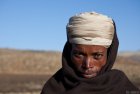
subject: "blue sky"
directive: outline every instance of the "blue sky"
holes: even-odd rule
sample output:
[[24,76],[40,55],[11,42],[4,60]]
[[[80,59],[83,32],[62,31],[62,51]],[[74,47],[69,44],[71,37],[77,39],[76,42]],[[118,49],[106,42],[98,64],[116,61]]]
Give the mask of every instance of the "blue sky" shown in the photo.
[[58,0],[5,0],[0,0],[0,48],[11,48],[20,49],[41,50],[51,50],[62,51],[64,45],[66,41],[66,25],[70,17],[78,13],[82,12],[91,11],[95,11],[109,16],[115,20],[117,28],[118,37],[120,42],[119,51],[135,51],[140,50],[140,0]]

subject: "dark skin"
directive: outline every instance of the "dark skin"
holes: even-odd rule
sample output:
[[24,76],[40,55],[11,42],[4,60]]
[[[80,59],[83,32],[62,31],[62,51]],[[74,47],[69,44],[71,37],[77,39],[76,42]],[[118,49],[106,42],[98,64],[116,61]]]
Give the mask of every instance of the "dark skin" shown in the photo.
[[74,67],[78,74],[79,75],[84,78],[92,78],[96,76],[97,76],[97,75],[100,71],[102,67],[106,64],[107,56],[107,48],[103,47],[105,46],[92,45],[88,45],[76,44],[72,44],[71,58],[72,64],[73,62]]

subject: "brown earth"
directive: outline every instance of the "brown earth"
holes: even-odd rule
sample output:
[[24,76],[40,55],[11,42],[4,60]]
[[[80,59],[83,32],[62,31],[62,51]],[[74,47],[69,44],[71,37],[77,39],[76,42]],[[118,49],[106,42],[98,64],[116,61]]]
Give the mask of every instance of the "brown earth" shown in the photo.
[[[61,66],[61,52],[49,51],[34,51],[24,50],[6,49],[0,49],[0,94],[40,94],[40,92],[43,86],[50,76],[56,72]],[[139,72],[140,66],[140,56],[135,54],[132,57],[132,55],[128,57],[121,55],[118,56],[115,64],[113,68],[121,70],[125,72],[125,73],[128,77],[136,86],[140,88],[140,70]]]
[[24,94],[24,93],[26,94],[28,92],[30,94],[32,94],[34,92],[38,92],[40,93],[43,86],[48,79],[49,79],[50,75],[31,75],[23,74],[25,75],[21,74],[23,75],[17,74],[0,74],[0,94],[2,93],[3,94],[7,94],[12,92],[15,93],[19,93]]

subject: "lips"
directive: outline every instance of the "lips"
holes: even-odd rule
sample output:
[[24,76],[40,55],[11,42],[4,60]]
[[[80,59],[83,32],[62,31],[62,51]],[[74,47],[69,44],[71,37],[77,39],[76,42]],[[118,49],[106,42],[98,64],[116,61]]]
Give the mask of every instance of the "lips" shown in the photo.
[[84,73],[81,75],[85,78],[91,78],[96,76],[97,74],[97,72],[90,74]]
[[96,71],[87,70],[82,73],[80,74],[85,78],[91,78],[96,76],[98,72]]

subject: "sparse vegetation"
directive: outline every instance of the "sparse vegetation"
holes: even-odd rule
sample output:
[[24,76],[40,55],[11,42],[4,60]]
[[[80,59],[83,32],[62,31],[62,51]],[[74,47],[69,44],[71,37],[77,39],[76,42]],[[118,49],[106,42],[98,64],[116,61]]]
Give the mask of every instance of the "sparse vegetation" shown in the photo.
[[61,65],[60,60],[61,62],[61,52],[45,51],[25,51],[17,50],[5,49],[1,49],[0,52],[0,74],[51,74],[58,70],[59,69]]
[[[6,49],[0,49],[0,90],[0,94],[39,94],[43,86],[48,78],[58,70],[61,66],[61,52],[49,51],[35,51],[29,50],[31,51],[25,50]],[[135,85],[140,87],[140,70],[139,72],[140,66],[140,56],[139,54],[135,55],[129,55],[124,57],[123,55],[119,55],[113,68],[116,68],[121,70],[125,72],[128,77]],[[132,59],[130,58],[133,57]]]

